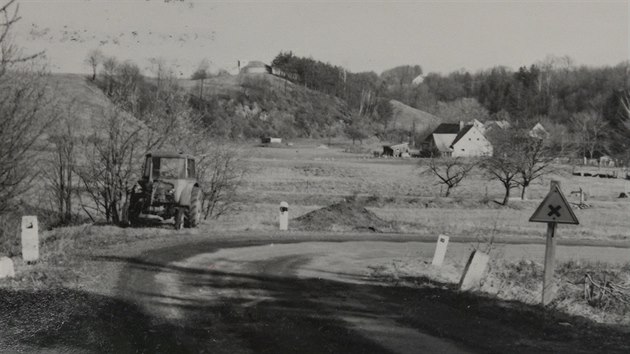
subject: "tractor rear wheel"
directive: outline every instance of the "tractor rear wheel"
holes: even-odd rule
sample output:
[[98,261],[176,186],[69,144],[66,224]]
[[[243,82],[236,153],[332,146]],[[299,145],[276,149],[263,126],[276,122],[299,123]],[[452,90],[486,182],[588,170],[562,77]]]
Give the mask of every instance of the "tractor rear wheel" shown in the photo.
[[197,227],[201,223],[202,199],[203,199],[201,190],[197,187],[193,187],[191,194],[190,205],[186,212],[186,227],[193,228]]

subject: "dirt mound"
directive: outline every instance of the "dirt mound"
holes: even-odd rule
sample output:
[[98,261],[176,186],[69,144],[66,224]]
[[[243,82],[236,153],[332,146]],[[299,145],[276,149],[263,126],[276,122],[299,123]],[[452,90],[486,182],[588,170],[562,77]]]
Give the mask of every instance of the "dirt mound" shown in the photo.
[[366,209],[362,203],[352,200],[338,203],[307,213],[295,219],[293,224],[298,230],[313,231],[322,231],[345,232],[351,231],[384,232],[397,232],[397,227],[391,222],[385,221],[372,212]]

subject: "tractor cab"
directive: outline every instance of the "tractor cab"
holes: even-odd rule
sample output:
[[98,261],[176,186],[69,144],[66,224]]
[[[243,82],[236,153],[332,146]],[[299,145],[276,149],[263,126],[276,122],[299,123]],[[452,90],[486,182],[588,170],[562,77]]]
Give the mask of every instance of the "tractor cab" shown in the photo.
[[196,166],[194,157],[188,154],[167,152],[159,152],[146,154],[141,178],[135,186],[131,189],[129,201],[127,208],[127,219],[130,224],[136,223],[142,215],[153,215],[165,219],[175,217],[176,228],[187,227],[196,227],[199,223],[203,197],[199,184],[196,178]]
[[195,159],[190,155],[178,153],[148,153],[144,163],[144,170],[142,178],[147,181],[183,179],[196,179],[195,163]]

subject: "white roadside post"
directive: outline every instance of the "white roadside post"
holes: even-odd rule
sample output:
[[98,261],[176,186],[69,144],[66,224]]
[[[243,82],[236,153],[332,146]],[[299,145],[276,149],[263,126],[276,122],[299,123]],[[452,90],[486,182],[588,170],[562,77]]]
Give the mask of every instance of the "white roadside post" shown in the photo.
[[441,267],[444,259],[448,244],[449,240],[449,236],[441,235],[439,235],[437,242],[435,251],[432,263],[433,266]]
[[476,250],[471,253],[466,265],[462,276],[459,283],[459,289],[463,291],[467,290],[472,289],[479,286],[483,277],[483,275],[487,267],[489,260],[489,255],[480,251]]
[[288,203],[284,201],[280,203],[279,225],[279,229],[282,231],[287,231],[288,229]]
[[13,261],[12,262],[11,258],[5,257],[0,257],[0,279],[5,278],[10,278],[15,277],[15,273]]
[[21,224],[21,233],[22,255],[24,262],[36,262],[39,258],[39,246],[38,223],[36,216],[23,216]]
[[542,300],[542,305],[547,305],[553,300],[556,290],[556,286],[554,279],[556,245],[557,241],[556,234],[556,226],[558,223],[569,224],[579,224],[578,220],[562,192],[560,188],[560,182],[552,180],[550,184],[550,191],[528,221],[533,222],[542,222],[547,223],[546,245],[545,252]]

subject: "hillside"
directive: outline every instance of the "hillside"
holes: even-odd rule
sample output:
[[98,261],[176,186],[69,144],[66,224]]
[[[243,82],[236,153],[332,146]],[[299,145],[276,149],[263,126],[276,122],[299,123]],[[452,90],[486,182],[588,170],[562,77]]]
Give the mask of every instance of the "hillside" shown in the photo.
[[[85,75],[75,74],[51,74],[48,78],[48,83],[53,106],[54,108],[59,109],[63,112],[63,116],[69,118],[74,133],[78,135],[87,135],[91,133],[94,127],[99,127],[106,115],[113,107],[111,100],[95,85],[86,79]],[[142,124],[130,114],[122,113],[129,124]]]
[[392,106],[393,114],[392,122],[389,127],[393,129],[397,129],[412,130],[415,122],[415,129],[418,135],[427,135],[441,123],[441,119],[427,112],[413,108],[395,100],[391,100],[390,102]]
[[214,77],[204,80],[203,91],[199,81],[187,80],[179,80],[180,85],[190,92],[197,108],[204,113],[204,120],[217,135],[233,138],[251,138],[266,135],[271,135],[287,138],[305,137],[309,139],[341,134],[342,126],[341,122],[348,122],[350,115],[350,107],[342,100],[268,74],[239,74],[241,75]]

